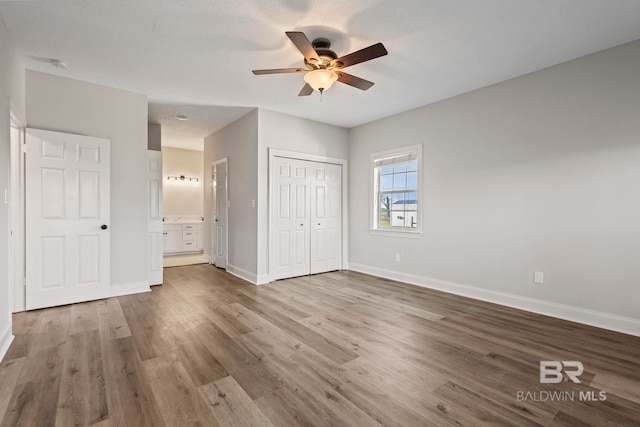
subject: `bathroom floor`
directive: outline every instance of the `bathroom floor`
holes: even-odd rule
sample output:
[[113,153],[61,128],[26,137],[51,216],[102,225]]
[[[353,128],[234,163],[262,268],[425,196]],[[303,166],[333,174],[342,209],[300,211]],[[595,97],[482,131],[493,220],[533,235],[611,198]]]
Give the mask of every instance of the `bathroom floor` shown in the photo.
[[202,252],[197,254],[191,254],[179,255],[167,256],[163,257],[163,265],[166,269],[168,267],[173,267],[189,265],[201,264],[208,263],[204,258]]

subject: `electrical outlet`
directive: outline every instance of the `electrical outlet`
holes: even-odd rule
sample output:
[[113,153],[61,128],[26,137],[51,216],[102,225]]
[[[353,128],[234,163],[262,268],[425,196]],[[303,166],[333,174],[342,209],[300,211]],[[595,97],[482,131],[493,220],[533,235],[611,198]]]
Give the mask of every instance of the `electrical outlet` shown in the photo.
[[534,274],[534,282],[539,284],[543,284],[544,278],[544,274],[543,272],[535,271]]
[[256,203],[255,199],[252,199],[251,202],[251,207],[254,208],[256,207]]
[[400,262],[401,260],[401,258],[400,253],[395,253],[395,262]]

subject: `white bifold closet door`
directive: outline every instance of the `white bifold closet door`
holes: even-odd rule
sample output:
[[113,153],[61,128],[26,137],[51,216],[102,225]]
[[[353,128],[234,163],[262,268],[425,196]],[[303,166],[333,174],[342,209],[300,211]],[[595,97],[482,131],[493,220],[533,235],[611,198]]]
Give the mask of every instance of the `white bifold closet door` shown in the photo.
[[272,183],[271,218],[270,275],[272,280],[337,270],[341,269],[342,227],[342,169],[340,165],[280,157],[275,157],[271,174]]

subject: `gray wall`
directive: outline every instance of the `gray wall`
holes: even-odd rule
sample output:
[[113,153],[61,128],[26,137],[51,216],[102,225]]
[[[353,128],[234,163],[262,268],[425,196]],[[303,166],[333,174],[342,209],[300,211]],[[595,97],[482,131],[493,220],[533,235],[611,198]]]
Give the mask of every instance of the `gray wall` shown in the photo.
[[27,115],[30,127],[107,138],[111,141],[111,286],[138,287],[147,282],[147,198],[146,177],[147,143],[147,98],[143,95],[37,72],[27,71]]
[[[10,150],[10,105],[21,120],[25,120],[25,77],[24,68],[18,53],[12,44],[4,22],[0,16],[0,194],[4,195],[4,190],[9,188]],[[8,249],[9,239],[8,235],[9,207],[2,198],[0,202],[0,360],[3,356],[11,333],[11,307],[10,296],[13,291],[10,287],[14,285],[9,282],[8,271]]]
[[274,148],[328,157],[347,159],[349,153],[348,142],[348,130],[343,128],[267,110],[259,109],[258,187],[258,199],[257,203],[258,227],[258,277],[261,282],[266,282],[269,268],[269,245],[268,238],[269,234],[268,213],[268,183],[269,179],[268,162],[268,148]]
[[[231,204],[229,211],[229,264],[228,269],[253,282],[265,282],[268,276],[268,148],[275,148],[329,157],[346,158],[348,154],[348,133],[346,129],[270,111],[259,109],[252,112],[205,139],[205,203],[206,245],[205,254],[210,255],[210,219],[211,215],[210,164],[214,161],[228,156],[229,178],[229,197]],[[251,207],[251,200],[256,200],[256,208]]]
[[211,163],[224,158],[228,157],[228,199],[230,203],[228,223],[228,269],[245,274],[255,275],[257,262],[257,227],[256,210],[251,207],[250,201],[256,199],[258,181],[257,168],[258,120],[258,111],[254,110],[238,120],[209,136],[204,141],[204,177],[205,255],[211,256],[211,238],[210,234],[212,211],[211,182]]
[[154,123],[148,123],[148,144],[147,146],[148,150],[159,151],[162,149],[161,144],[161,125]]
[[[487,290],[636,319],[640,319],[640,190],[640,42],[634,42],[352,129],[350,133],[350,264],[359,269],[443,280]],[[419,240],[370,235],[369,228],[370,188],[370,153],[415,143],[423,143],[424,233]],[[545,272],[545,284],[533,284],[534,271]],[[394,253],[401,253],[401,263],[394,262]]]

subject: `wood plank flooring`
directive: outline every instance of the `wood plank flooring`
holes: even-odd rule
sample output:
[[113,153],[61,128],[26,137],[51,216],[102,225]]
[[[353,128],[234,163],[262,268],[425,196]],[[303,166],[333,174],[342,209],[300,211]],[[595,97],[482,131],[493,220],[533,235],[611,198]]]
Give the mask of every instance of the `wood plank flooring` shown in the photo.
[[[449,425],[640,426],[640,338],[634,337],[351,272],[338,272],[286,280],[257,288],[208,264],[165,269],[165,284],[148,293],[16,314],[13,326],[16,337],[0,367],[0,426],[60,426],[83,425],[116,426],[440,426]],[[539,364],[541,360],[580,361],[585,367],[579,383],[540,384]],[[597,396],[606,391],[606,400],[584,400],[584,396]]]

